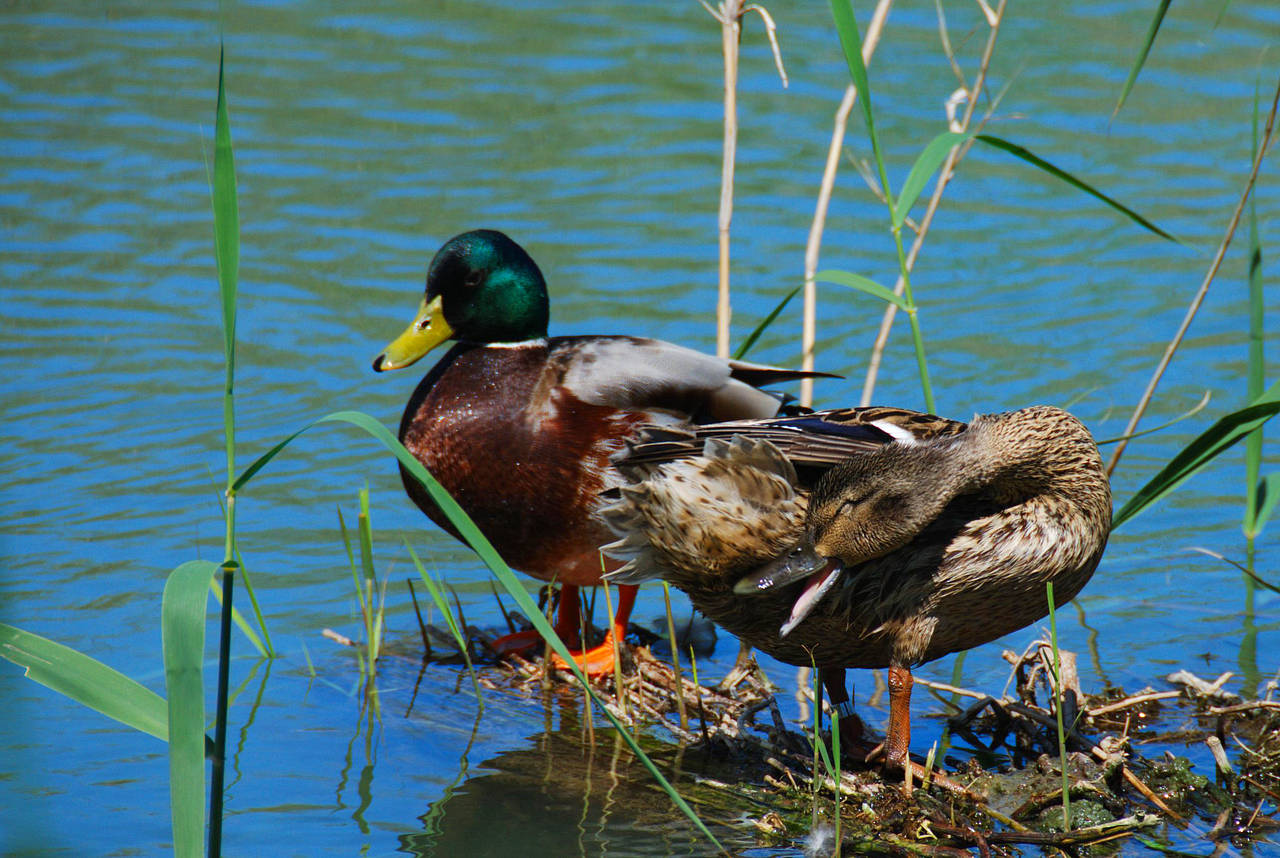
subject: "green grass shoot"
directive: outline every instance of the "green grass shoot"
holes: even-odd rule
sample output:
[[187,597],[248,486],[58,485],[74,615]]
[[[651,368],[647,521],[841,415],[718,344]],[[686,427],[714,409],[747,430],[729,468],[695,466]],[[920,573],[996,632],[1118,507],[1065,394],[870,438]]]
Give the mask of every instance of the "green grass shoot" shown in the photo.
[[1280,382],[1276,382],[1242,408],[1227,414],[1194,439],[1126,502],[1113,518],[1113,530],[1172,492],[1186,480],[1198,472],[1228,449],[1259,428],[1280,411]]
[[170,804],[175,854],[184,858],[198,858],[203,852],[205,829],[205,721],[203,672],[208,584],[220,567],[207,561],[190,561],[175,568],[168,577],[164,590],[161,619],[169,727]]
[[[1159,0],[1156,11],[1138,55],[1131,67],[1110,118],[1113,122],[1125,103],[1148,56],[1156,38],[1171,1],[1172,0]],[[1222,7],[1224,12],[1228,4],[1223,2]]]
[[110,718],[166,742],[169,737],[167,701],[163,697],[120,672],[78,651],[49,639],[0,622],[0,656],[24,669],[26,677]]
[[433,602],[440,612],[464,659],[473,687],[479,709],[483,713],[484,703],[477,675],[471,659],[469,642],[463,629],[453,613],[444,594],[444,585],[433,578],[427,570],[406,537],[405,546],[416,569]]
[[[823,772],[832,781],[834,804],[835,845],[834,858],[840,856],[840,842],[841,785],[842,777],[839,726],[839,714],[833,706],[831,716],[831,737],[832,746],[829,753],[821,733],[821,719],[823,707],[823,692],[820,669],[812,665],[811,674],[813,681],[813,729],[812,738],[814,749],[813,786],[813,817],[816,823],[818,816],[817,810]],[[820,760],[822,764],[822,770],[818,765]]]
[[357,539],[359,546],[360,561],[357,565],[351,537],[341,510],[338,510],[340,532],[352,574],[353,584],[365,639],[363,654],[357,651],[362,674],[367,672],[370,679],[376,676],[376,665],[380,654],[384,627],[386,579],[379,584],[373,558],[371,521],[369,507],[369,495],[367,487],[358,492],[359,510],[357,520]]

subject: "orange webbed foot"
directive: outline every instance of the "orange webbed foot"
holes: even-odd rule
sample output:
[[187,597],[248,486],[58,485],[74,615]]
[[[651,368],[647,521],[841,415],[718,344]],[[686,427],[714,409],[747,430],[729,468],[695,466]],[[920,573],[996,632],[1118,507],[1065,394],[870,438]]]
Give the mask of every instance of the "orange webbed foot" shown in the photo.
[[[570,651],[574,661],[583,672],[590,677],[604,676],[613,672],[615,661],[619,655],[617,641],[623,637],[622,631],[615,627],[608,634],[603,642],[591,649],[579,652]],[[569,670],[568,664],[557,654],[552,654],[553,665],[558,669]]]
[[510,633],[497,638],[489,643],[490,649],[500,657],[515,653],[525,653],[542,643],[542,637],[533,629],[527,629],[522,631]]

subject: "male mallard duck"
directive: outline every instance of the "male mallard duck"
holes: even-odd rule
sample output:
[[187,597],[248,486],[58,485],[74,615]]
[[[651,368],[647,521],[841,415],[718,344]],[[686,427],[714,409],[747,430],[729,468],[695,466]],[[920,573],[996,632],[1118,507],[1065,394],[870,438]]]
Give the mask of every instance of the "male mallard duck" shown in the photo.
[[660,576],[687,593],[695,607],[742,639],[786,663],[823,668],[824,687],[842,715],[853,715],[844,680],[844,668],[889,668],[890,718],[884,748],[886,765],[907,766],[912,667],[1018,630],[1047,615],[1046,582],[1052,582],[1057,605],[1071,600],[1089,580],[1103,552],[1111,522],[1110,488],[1094,441],[1081,422],[1058,408],[1040,406],[959,422],[900,409],[862,408],[698,427],[690,432],[648,429],[616,461],[633,482],[615,493],[602,518],[620,539],[604,550],[628,563],[607,577],[628,584]]
[[[410,452],[445,486],[513,568],[562,586],[556,631],[572,648],[579,639],[578,588],[601,583],[602,561],[598,548],[610,535],[594,518],[601,492],[623,482],[608,460],[641,423],[677,426],[703,421],[768,417],[777,413],[781,399],[756,387],[806,373],[720,359],[666,342],[625,336],[547,337],[549,302],[543,274],[524,249],[500,231],[476,230],[452,238],[437,252],[428,269],[425,294],[415,320],[372,364],[378,372],[409,366],[445,340],[458,341],[419,383],[404,412],[398,436]],[[597,674],[613,669],[614,641],[622,639],[637,587],[621,586],[614,624],[604,643],[582,656],[584,668]],[[438,525],[458,536],[420,485],[401,469],[408,496]],[[532,635],[516,635],[501,641],[509,649],[535,641]]]

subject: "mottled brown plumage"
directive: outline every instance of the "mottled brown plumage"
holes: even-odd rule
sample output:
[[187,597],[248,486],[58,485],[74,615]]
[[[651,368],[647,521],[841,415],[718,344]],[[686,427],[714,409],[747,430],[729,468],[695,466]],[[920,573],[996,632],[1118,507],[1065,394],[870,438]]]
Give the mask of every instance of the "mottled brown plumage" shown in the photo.
[[631,582],[658,575],[685,591],[698,609],[752,645],[787,663],[828,668],[893,668],[899,690],[886,749],[890,761],[901,766],[906,760],[906,703],[912,666],[999,638],[1047,615],[1046,582],[1053,582],[1058,605],[1073,598],[1093,574],[1106,542],[1111,516],[1109,485],[1094,442],[1079,420],[1056,408],[1041,406],[959,422],[895,409],[859,409],[699,428],[686,436],[643,437],[619,463],[632,482],[605,513],[605,521],[620,538],[606,550],[629,563],[610,577]]

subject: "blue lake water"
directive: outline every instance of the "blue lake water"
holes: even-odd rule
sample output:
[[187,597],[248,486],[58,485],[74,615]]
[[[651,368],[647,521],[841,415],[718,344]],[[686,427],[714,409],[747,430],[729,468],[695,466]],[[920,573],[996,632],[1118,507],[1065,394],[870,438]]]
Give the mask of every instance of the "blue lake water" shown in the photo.
[[[482,225],[506,230],[532,252],[551,282],[554,333],[642,333],[713,351],[722,76],[718,25],[696,4],[400,3],[365,11],[346,3],[228,5],[220,22],[217,4],[18,4],[0,11],[0,282],[4,291],[0,367],[7,418],[0,425],[0,619],[83,650],[163,693],[159,603],[167,571],[189,559],[221,560],[221,339],[207,179],[220,35],[224,33],[242,229],[237,405],[241,464],[322,413],[357,407],[394,426],[419,373],[374,376],[369,361],[412,315],[430,255],[449,235]],[[955,417],[1043,402],[1070,407],[1101,439],[1117,437],[1205,272],[1248,172],[1255,81],[1266,103],[1275,78],[1280,8],[1261,1],[1173,8],[1129,102],[1114,123],[1107,120],[1147,25],[1152,3],[1088,3],[1009,11],[991,69],[991,94],[1002,98],[989,128],[1092,182],[1182,239],[1178,246],[1145,232],[1088,197],[996,151],[975,149],[948,190],[913,276],[940,412]],[[551,747],[577,736],[570,714],[545,715],[540,702],[495,694],[481,719],[455,669],[391,660],[382,677],[383,722],[361,721],[355,660],[319,633],[361,634],[335,509],[353,521],[358,489],[370,486],[379,564],[396,583],[388,597],[389,636],[410,652],[417,633],[403,579],[410,574],[404,535],[457,590],[473,624],[499,623],[484,567],[408,504],[391,460],[354,432],[322,427],[281,456],[239,502],[240,543],[281,658],[262,664],[238,637],[225,843],[230,854],[513,854],[569,855],[702,854],[706,849],[652,790],[610,770],[610,748],[550,779]],[[1250,690],[1280,668],[1280,601],[1259,589],[1250,616],[1239,571],[1192,548],[1242,559],[1243,453],[1237,448],[1162,504],[1117,531],[1093,583],[1061,618],[1063,646],[1084,653],[1094,629],[1098,659],[1081,657],[1084,686],[1142,688],[1182,665]],[[170,841],[165,747],[48,692],[5,661],[0,669],[0,853],[165,855]],[[847,76],[825,5],[773,7],[791,86],[781,88],[756,17],[744,36],[733,248],[734,339],[739,342],[798,280],[832,119]],[[1215,417],[1244,402],[1248,320],[1243,229],[1143,423],[1158,426],[1212,393],[1205,412],[1130,446],[1113,483],[1121,503]],[[957,84],[940,49],[932,4],[895,9],[871,69],[874,106],[895,183],[945,122],[942,104]],[[892,283],[897,265],[882,206],[845,158],[824,239],[822,263]],[[833,289],[821,293],[818,365],[848,378],[817,383],[817,405],[856,404],[881,309],[873,299]],[[900,320],[884,362],[876,402],[923,407],[908,335]],[[999,654],[1035,638],[1032,628],[967,656],[962,683],[998,693],[1009,673]],[[972,76],[987,31],[970,3],[946,10],[965,70]],[[798,365],[798,305],[763,336],[753,359]],[[1264,254],[1280,244],[1275,160],[1261,173],[1256,211]],[[940,706],[919,695],[915,746],[925,749],[941,730]],[[1258,569],[1275,579],[1275,526],[1258,541]],[[850,159],[870,157],[857,116],[846,141]],[[704,674],[726,670],[737,648],[724,638]],[[659,615],[661,594],[642,590],[638,620]],[[795,669],[765,661],[775,682],[790,684]],[[951,658],[920,671],[950,681]],[[1274,332],[1280,317],[1270,300],[1264,322]]]

